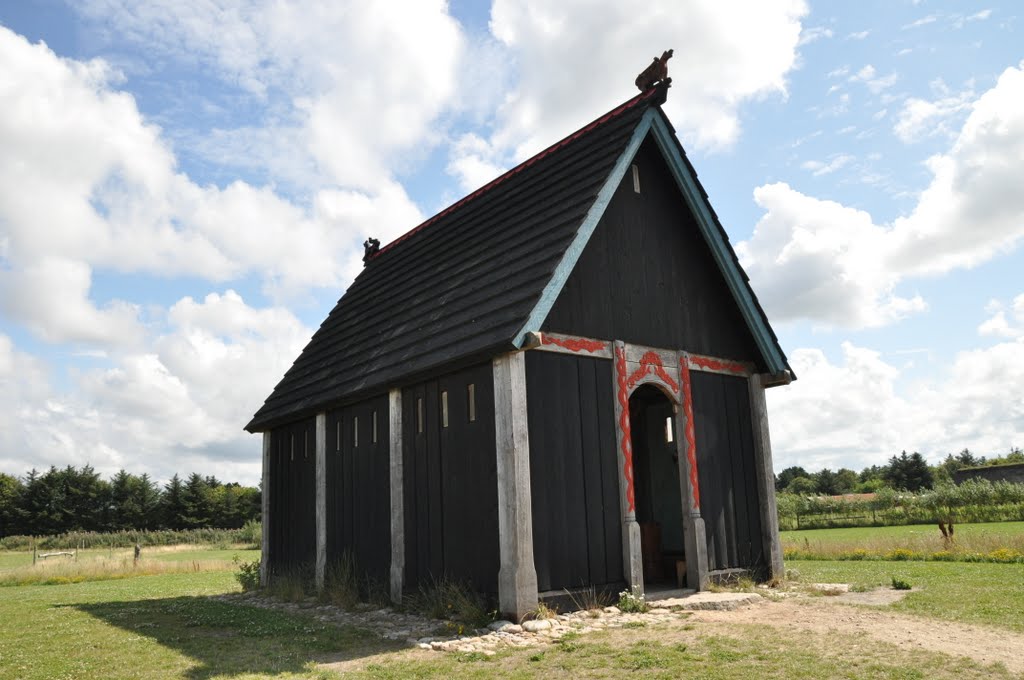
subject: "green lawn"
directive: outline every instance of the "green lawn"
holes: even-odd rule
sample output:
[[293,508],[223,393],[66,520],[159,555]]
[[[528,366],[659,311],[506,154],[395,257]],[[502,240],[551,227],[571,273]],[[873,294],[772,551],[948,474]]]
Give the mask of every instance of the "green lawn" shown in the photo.
[[908,581],[916,589],[890,609],[940,619],[996,626],[1024,633],[1024,565],[979,563],[888,561],[809,561],[788,560],[786,564],[787,569],[796,569],[804,582],[847,583],[863,587],[891,586],[893,576]]
[[[880,527],[867,527],[781,531],[780,536],[784,544],[793,545],[802,544],[804,540],[825,545],[836,544],[843,545],[853,542],[864,544],[876,540],[894,540],[911,541],[926,540],[942,544],[941,534],[935,524]],[[960,541],[977,536],[995,537],[1007,541],[1020,540],[1024,535],[1024,522],[993,522],[991,523],[961,524],[955,525],[955,534]]]
[[673,678],[744,679],[752,678],[809,679],[837,677],[856,679],[908,679],[1012,678],[1001,666],[986,666],[939,654],[902,650],[885,643],[865,645],[847,635],[794,633],[757,625],[691,625],[669,624],[650,628],[606,630],[568,638],[545,648],[504,652],[489,658],[479,654],[390,655],[346,677],[385,679],[424,678],[608,678]]
[[993,523],[961,524],[955,526],[955,543],[951,545],[945,543],[937,525],[921,525],[822,529],[779,532],[784,551],[797,552],[797,558],[808,557],[826,559],[835,558],[844,553],[848,554],[858,550],[875,555],[882,555],[896,549],[908,550],[921,555],[928,556],[940,551],[950,551],[955,554],[988,555],[998,550],[1011,551],[1016,554],[1024,554],[1024,522],[997,522]]
[[313,664],[326,655],[357,655],[381,651],[385,646],[373,636],[355,629],[326,626],[306,617],[213,600],[203,596],[238,590],[232,574],[227,572],[185,573],[55,586],[24,586],[4,588],[0,597],[0,678],[109,678],[320,677]]
[[[504,651],[493,657],[476,654],[444,654],[405,649],[357,629],[323,624],[303,612],[272,611],[207,597],[239,590],[231,571],[202,571],[48,586],[11,586],[0,589],[0,679],[89,678],[323,678],[354,674],[366,678],[606,677],[807,678],[842,676],[850,678],[912,678],[1009,677],[1005,670],[931,652],[901,649],[886,643],[865,644],[862,638],[837,630],[814,633],[730,622],[698,623],[681,618],[671,623],[569,636],[548,647]],[[786,566],[799,570],[804,581],[888,585],[894,575],[920,588],[891,609],[922,616],[993,625],[1024,633],[1024,565],[942,563],[938,562],[790,561]]]

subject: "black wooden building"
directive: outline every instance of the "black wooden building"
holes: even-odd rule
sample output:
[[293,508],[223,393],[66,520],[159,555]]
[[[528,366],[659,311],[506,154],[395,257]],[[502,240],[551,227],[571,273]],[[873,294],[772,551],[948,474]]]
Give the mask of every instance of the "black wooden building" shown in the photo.
[[502,612],[520,616],[535,607],[539,596],[584,586],[648,588],[660,582],[702,588],[715,573],[743,568],[768,577],[781,571],[764,389],[793,379],[788,363],[661,105],[667,92],[663,84],[642,93],[471,194],[374,254],[246,429],[264,434],[263,579],[287,569],[311,567],[320,585],[331,562],[349,554],[365,575],[390,584],[392,597],[442,574],[498,596]]

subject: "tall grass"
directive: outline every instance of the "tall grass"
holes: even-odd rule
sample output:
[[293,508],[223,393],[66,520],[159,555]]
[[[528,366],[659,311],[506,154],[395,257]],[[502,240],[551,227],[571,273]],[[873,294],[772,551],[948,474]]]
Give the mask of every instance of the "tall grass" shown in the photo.
[[959,525],[951,542],[943,538],[937,527],[903,528],[878,528],[875,534],[869,529],[814,530],[805,532],[788,532],[783,534],[782,543],[785,559],[824,560],[871,560],[1024,563],[1024,531],[986,531],[976,525]]
[[228,547],[242,544],[259,548],[262,535],[260,523],[252,520],[239,529],[150,530],[134,530],[102,533],[92,532],[71,532],[50,536],[37,537],[23,536],[10,536],[0,539],[0,550],[31,550],[33,545],[42,550],[77,548],[128,548],[137,544],[142,546],[197,545],[210,545],[220,547]]
[[0,586],[47,585],[57,585],[90,581],[112,580],[161,574],[234,570],[235,566],[230,560],[203,559],[174,561],[140,559],[137,564],[131,555],[118,554],[112,557],[94,557],[80,561],[67,559],[57,562],[41,562],[0,572]]

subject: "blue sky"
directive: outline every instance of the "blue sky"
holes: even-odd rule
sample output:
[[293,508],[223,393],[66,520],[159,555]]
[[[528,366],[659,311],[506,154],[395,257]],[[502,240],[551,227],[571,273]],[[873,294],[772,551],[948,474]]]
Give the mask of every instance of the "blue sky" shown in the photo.
[[240,431],[359,269],[362,241],[370,233],[388,241],[509,167],[633,95],[632,77],[661,49],[674,47],[667,110],[801,379],[768,394],[776,466],[862,468],[908,448],[934,460],[965,447],[990,456],[1024,444],[1024,290],[1020,241],[1024,231],[1024,40],[1015,2],[650,2],[642,13],[607,2],[442,2],[376,3],[147,2],[41,0],[0,5],[0,322],[0,470],[21,474],[32,467],[90,463],[107,473],[123,468],[160,477],[191,470],[252,483],[258,478],[258,440]]

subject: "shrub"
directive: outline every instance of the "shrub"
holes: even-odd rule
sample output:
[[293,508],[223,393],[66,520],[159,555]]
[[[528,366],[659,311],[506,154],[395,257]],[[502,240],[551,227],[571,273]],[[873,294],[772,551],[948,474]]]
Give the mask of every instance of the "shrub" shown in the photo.
[[912,588],[910,583],[902,579],[893,576],[891,580],[892,588],[896,590],[911,590]]
[[916,555],[913,551],[902,548],[896,548],[884,554],[884,559],[895,561],[905,561],[915,559]]
[[643,594],[635,594],[629,590],[624,590],[619,593],[619,600],[617,606],[619,610],[625,613],[646,613],[650,608],[646,602]]
[[989,553],[987,557],[990,561],[1000,563],[1012,563],[1024,561],[1024,555],[1016,551],[1005,548],[999,548]]
[[243,592],[247,592],[255,590],[260,587],[260,560],[255,560],[248,562],[241,562],[237,556],[232,559],[238,566],[238,570],[235,576],[242,588]]

